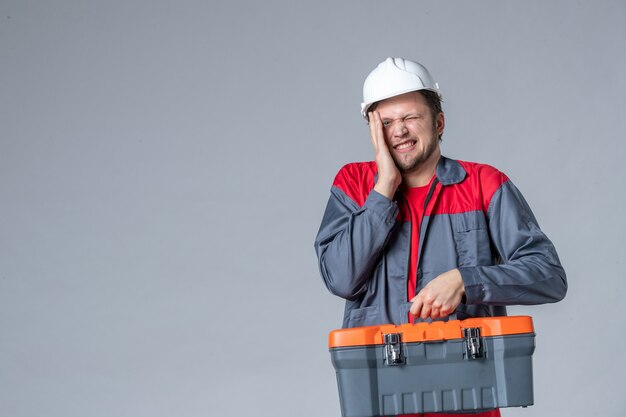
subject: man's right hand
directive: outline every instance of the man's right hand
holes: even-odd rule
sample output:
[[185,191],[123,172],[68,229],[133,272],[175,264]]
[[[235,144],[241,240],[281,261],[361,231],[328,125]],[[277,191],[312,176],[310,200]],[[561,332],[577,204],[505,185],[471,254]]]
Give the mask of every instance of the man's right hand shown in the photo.
[[375,153],[375,160],[378,170],[378,179],[373,189],[391,200],[402,180],[402,176],[395,163],[391,155],[385,140],[382,121],[379,113],[376,111],[368,113],[371,140]]

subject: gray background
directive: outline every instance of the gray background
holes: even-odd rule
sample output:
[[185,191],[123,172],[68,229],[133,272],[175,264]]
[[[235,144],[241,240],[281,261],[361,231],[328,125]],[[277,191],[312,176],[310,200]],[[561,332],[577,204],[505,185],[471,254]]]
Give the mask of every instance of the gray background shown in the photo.
[[537,332],[534,381],[536,406],[502,411],[504,416],[624,416],[626,379],[623,260],[626,105],[626,2],[620,1],[251,1],[0,1],[0,398],[0,416],[294,416],[340,416],[334,374],[327,350],[327,332],[340,326],[343,302],[327,293],[319,276],[312,245],[335,173],[346,162],[372,159],[367,127],[359,115],[361,87],[366,74],[387,56],[405,56],[425,63],[443,88],[447,123],[442,152],[447,156],[490,163],[507,173],[525,194],[542,226],[555,243],[569,276],[570,290],[563,303],[511,309],[513,314],[533,314]]

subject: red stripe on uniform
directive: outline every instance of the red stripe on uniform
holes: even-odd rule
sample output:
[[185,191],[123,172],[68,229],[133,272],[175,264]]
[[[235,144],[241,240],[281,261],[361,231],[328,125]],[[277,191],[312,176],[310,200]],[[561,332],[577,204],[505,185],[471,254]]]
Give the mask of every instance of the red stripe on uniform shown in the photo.
[[[429,214],[455,214],[479,210],[486,212],[493,196],[500,186],[508,180],[507,176],[495,168],[488,165],[462,161],[458,161],[467,172],[467,176],[461,183],[443,186],[435,206]],[[338,173],[332,184],[340,189],[360,207],[362,207],[373,187],[377,169],[375,161],[351,163],[344,166]],[[402,215],[399,220],[405,220]]]
[[340,189],[360,207],[363,206],[367,197],[373,188],[375,177],[377,173],[377,167],[374,161],[368,162],[351,163],[346,165],[339,171],[334,180],[333,185]]

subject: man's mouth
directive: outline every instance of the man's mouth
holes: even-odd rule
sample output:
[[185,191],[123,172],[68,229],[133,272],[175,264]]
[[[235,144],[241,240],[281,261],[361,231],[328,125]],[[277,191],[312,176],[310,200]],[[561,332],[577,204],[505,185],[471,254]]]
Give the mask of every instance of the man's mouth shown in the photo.
[[397,151],[399,151],[401,152],[409,149],[416,144],[416,141],[414,140],[409,140],[398,144],[392,147]]

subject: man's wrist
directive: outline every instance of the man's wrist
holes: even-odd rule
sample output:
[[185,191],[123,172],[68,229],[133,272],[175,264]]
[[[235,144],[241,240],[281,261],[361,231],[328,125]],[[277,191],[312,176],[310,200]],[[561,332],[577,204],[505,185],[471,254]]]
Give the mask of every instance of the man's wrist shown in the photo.
[[378,180],[374,187],[374,190],[391,200],[392,200],[397,188],[397,186],[392,182],[390,181]]

